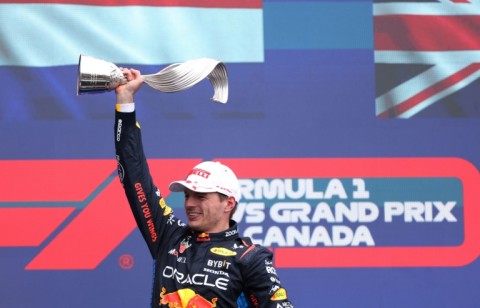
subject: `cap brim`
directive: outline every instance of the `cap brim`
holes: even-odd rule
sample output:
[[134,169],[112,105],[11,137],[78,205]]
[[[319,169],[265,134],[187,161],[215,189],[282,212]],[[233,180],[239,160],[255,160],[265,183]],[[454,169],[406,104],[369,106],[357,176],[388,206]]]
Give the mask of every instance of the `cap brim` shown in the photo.
[[186,190],[184,189],[188,189],[193,191],[205,193],[210,192],[214,192],[218,191],[214,188],[207,188],[195,185],[193,183],[180,180],[182,181],[176,181],[172,182],[169,186],[169,190],[173,192],[181,192]]

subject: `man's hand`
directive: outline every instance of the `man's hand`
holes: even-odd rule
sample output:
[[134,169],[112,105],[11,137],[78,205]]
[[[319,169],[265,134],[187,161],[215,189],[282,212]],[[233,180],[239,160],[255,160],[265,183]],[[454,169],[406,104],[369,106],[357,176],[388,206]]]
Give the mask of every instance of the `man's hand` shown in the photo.
[[122,71],[128,82],[128,83],[117,87],[115,90],[116,96],[116,104],[133,103],[134,101],[134,95],[140,88],[143,82],[143,79],[139,70],[132,69],[120,68]]

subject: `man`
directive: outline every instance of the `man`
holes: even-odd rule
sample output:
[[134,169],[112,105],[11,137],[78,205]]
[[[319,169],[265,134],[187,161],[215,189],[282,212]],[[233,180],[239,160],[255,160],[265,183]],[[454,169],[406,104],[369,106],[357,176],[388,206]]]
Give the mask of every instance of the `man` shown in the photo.
[[150,175],[143,149],[140,127],[136,122],[135,114],[134,95],[142,85],[142,78],[139,70],[129,69],[121,69],[129,82],[116,88],[115,143],[119,175],[134,216],[154,260],[154,281],[151,307],[293,307],[276,273],[272,260],[272,253],[266,248],[253,245],[249,239],[239,237],[236,224],[231,218],[240,197],[240,188],[237,178],[230,168],[218,162],[204,162],[194,167],[185,180],[176,181],[170,184],[170,191],[182,191],[185,195],[185,208],[188,225],[184,224],[174,216],[171,208],[167,206]]

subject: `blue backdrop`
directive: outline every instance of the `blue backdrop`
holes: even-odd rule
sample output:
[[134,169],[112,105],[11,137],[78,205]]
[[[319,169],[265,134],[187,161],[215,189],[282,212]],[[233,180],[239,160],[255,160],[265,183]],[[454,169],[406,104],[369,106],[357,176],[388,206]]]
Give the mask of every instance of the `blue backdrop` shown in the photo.
[[[419,63],[402,63],[405,51],[433,57],[443,50],[404,50],[401,44],[390,47],[382,45],[383,30],[394,37],[406,35],[404,28],[392,29],[376,28],[377,17],[396,13],[383,13],[380,4],[391,4],[403,17],[402,5],[418,5],[417,11],[446,17],[450,7],[457,5],[455,16],[474,19],[472,42],[478,37],[479,1],[464,4],[447,1],[392,2],[388,1],[299,1],[263,0],[225,7],[226,1],[211,1],[211,8],[192,2],[187,5],[156,4],[145,11],[139,9],[145,2],[91,5],[78,0],[71,4],[22,4],[0,1],[0,75],[1,80],[0,113],[1,166],[0,193],[0,273],[0,307],[147,307],[150,300],[152,261],[137,229],[124,227],[125,237],[113,236],[118,241],[89,267],[78,260],[63,266],[55,255],[91,257],[100,247],[76,245],[77,238],[69,238],[70,246],[58,246],[41,264],[28,265],[62,235],[106,190],[117,184],[113,143],[114,93],[76,96],[78,54],[85,53],[151,74],[173,62],[206,56],[225,61],[229,75],[229,102],[224,105],[211,102],[212,89],[207,80],[184,92],[165,94],[144,85],[136,96],[137,117],[142,127],[146,155],[153,161],[172,160],[180,163],[188,159],[250,159],[257,171],[249,177],[240,176],[244,181],[310,178],[317,192],[323,190],[330,180],[340,178],[347,197],[343,199],[338,189],[332,198],[267,196],[266,190],[253,199],[244,194],[245,206],[260,202],[264,207],[245,214],[240,221],[242,232],[251,232],[257,240],[267,242],[268,235],[272,249],[319,248],[314,263],[307,254],[283,255],[277,269],[291,299],[297,307],[480,307],[480,298],[476,295],[480,264],[477,257],[455,265],[449,250],[457,248],[468,239],[474,242],[467,253],[479,255],[476,221],[478,191],[479,143],[472,140],[478,128],[479,61],[438,69],[444,74],[431,80],[422,74],[442,64],[427,60]],[[410,99],[390,90],[412,79],[410,86],[421,88],[409,96],[423,95],[428,104],[403,120],[396,109],[386,117],[379,116],[378,101],[387,92],[393,105]],[[313,219],[313,213],[322,201],[333,211],[356,201],[371,202],[380,215],[375,221],[348,220]],[[332,227],[341,225],[353,230],[364,224],[375,244],[364,240],[357,246],[333,241],[330,247],[314,229],[321,225],[331,237]],[[390,255],[382,260],[374,249],[369,262],[361,248],[432,248],[431,263],[413,254],[407,261]],[[450,170],[448,165],[424,166],[423,161],[405,165],[363,164],[363,159],[392,159],[460,159],[466,170]],[[420,202],[393,217],[393,224],[385,220],[387,202]],[[114,25],[123,16],[131,16],[133,31],[122,36],[121,28],[97,28],[94,23]],[[356,188],[349,186],[353,178],[365,179],[369,197],[351,197]],[[278,236],[288,237],[287,226],[299,230],[308,225],[309,233],[285,243]],[[270,210],[290,200],[286,210],[289,222],[280,223]],[[331,169],[308,168],[304,159],[333,160]],[[178,215],[183,217],[181,196],[171,195],[166,199]],[[337,265],[326,250],[341,247],[349,249]],[[468,59],[478,52],[474,43],[463,50],[448,50]],[[158,28],[168,14],[179,22],[164,32]],[[197,41],[181,32],[209,26]],[[173,180],[171,172],[154,167],[159,182]],[[72,209],[52,222],[44,220],[55,210]],[[64,189],[54,187],[66,182],[70,190],[82,192],[71,199]],[[97,231],[85,229],[81,243],[92,241]],[[164,42],[164,47],[144,57],[140,50],[160,48],[153,41]],[[429,222],[427,201],[442,202],[436,208],[433,204]],[[46,210],[40,215],[26,218],[33,208]],[[206,13],[210,9],[213,19],[188,18]],[[124,202],[122,194],[111,194],[113,202]],[[293,214],[303,211],[310,221],[303,221]],[[280,230],[275,239],[268,234],[276,225]],[[275,158],[289,159],[284,165],[273,164]],[[56,170],[60,161],[72,172]],[[261,212],[265,220],[248,221]],[[116,213],[112,210],[107,219],[116,221]],[[126,218],[118,218],[119,223],[132,223]],[[401,60],[383,61],[391,55]],[[103,20],[84,20],[90,15]],[[99,160],[103,170],[94,169]],[[86,163],[87,168],[77,167],[79,162]],[[447,10],[436,9],[442,2]],[[184,175],[189,169],[175,170]],[[38,240],[27,241],[37,233]],[[317,264],[303,267],[302,262]],[[468,73],[462,68],[472,65]],[[297,169],[297,158],[303,167]]]

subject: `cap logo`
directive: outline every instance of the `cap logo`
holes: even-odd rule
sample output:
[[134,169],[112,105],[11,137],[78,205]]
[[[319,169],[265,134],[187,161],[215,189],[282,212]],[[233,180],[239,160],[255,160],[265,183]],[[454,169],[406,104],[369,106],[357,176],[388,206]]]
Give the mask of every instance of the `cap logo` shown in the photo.
[[196,175],[202,177],[206,179],[208,179],[211,173],[205,170],[197,168],[194,168],[189,175]]

